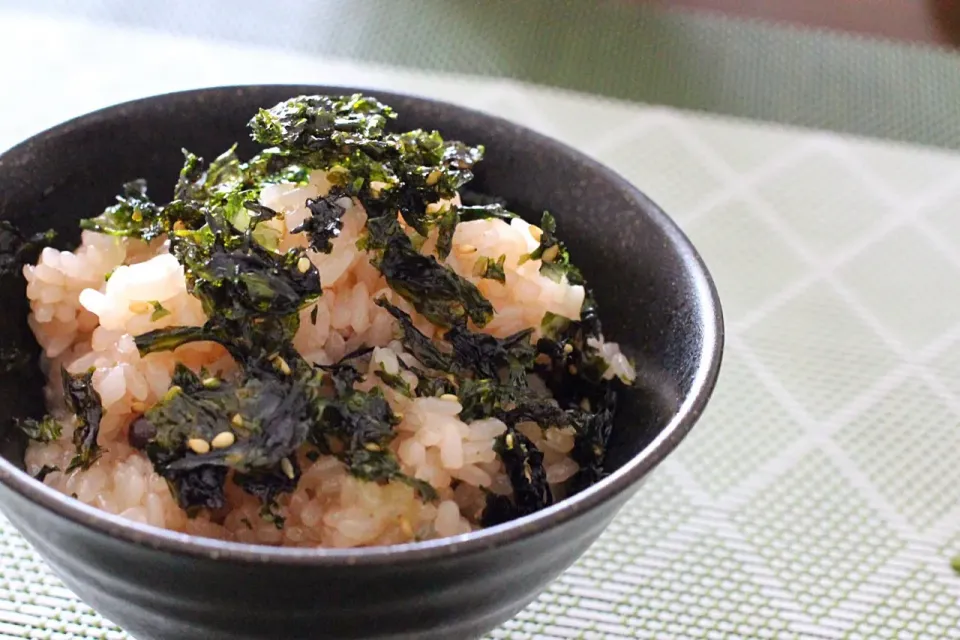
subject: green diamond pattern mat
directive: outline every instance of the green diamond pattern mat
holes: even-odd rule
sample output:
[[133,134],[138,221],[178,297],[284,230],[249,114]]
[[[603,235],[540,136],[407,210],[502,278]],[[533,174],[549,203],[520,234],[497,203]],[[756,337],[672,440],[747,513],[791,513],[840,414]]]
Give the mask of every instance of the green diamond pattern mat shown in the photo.
[[[655,198],[693,238],[717,279],[730,331],[724,367],[713,404],[688,440],[664,463],[596,545],[533,605],[489,637],[509,639],[614,638],[960,638],[960,578],[951,571],[948,559],[960,550],[960,467],[955,460],[960,447],[960,256],[960,154],[702,115],[489,79],[431,74],[223,43],[215,44],[0,10],[0,22],[12,35],[0,42],[4,60],[42,40],[30,68],[4,68],[9,92],[1,97],[0,148],[72,115],[124,99],[178,88],[242,82],[341,82],[410,91],[460,102],[499,114],[558,137],[611,165]],[[117,640],[128,638],[66,591],[10,526],[0,524],[0,639]],[[57,70],[37,83],[36,70]],[[65,43],[88,42],[83,53]]]

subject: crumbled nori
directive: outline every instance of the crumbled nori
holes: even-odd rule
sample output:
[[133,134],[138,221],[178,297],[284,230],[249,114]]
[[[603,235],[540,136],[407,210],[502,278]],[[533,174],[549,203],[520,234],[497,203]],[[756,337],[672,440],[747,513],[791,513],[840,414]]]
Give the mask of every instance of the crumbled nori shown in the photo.
[[530,339],[533,329],[525,329],[502,339],[488,334],[472,332],[462,323],[451,328],[443,337],[452,345],[454,365],[459,372],[470,372],[474,377],[485,378],[497,378],[501,368],[518,368],[525,370],[533,366],[535,351]]
[[332,249],[331,241],[339,235],[342,228],[342,217],[345,212],[345,208],[336,202],[345,194],[339,189],[320,199],[308,199],[305,204],[311,215],[295,228],[291,233],[304,233],[308,236],[310,247],[315,251],[329,254]]
[[206,201],[216,196],[218,192],[229,190],[243,179],[243,167],[235,152],[236,144],[218,157],[204,170],[204,164],[203,159],[183,149],[185,160],[174,192],[176,200],[189,201]]
[[434,256],[420,254],[394,218],[381,217],[368,220],[366,248],[373,252],[372,263],[381,271],[391,288],[413,305],[417,311],[438,326],[449,327],[469,319],[479,326],[487,324],[493,318],[493,306],[474,285],[437,260]]
[[[177,366],[169,392],[131,427],[131,443],[145,451],[159,473],[176,488],[186,483],[192,488],[189,492],[177,491],[181,506],[188,510],[219,500],[222,486],[211,496],[204,496],[203,490],[211,485],[197,482],[197,469],[223,469],[225,478],[227,469],[252,477],[251,482],[237,482],[243,487],[257,489],[256,496],[266,495],[253,480],[264,477],[266,471],[279,468],[284,458],[294,458],[298,449],[306,440],[315,423],[313,377],[308,367],[300,367],[288,375],[274,369],[268,361],[247,366],[240,382],[216,379],[216,384],[211,384],[182,365]],[[232,433],[235,438],[233,445],[203,453],[193,452],[187,443],[193,438],[209,443],[222,432]],[[290,484],[272,484],[279,491]]]
[[554,499],[546,477],[546,472],[543,465],[543,454],[525,435],[509,426],[507,431],[496,439],[494,448],[502,461],[514,491],[513,500],[518,516],[528,515],[553,504]]
[[205,465],[188,470],[173,477],[165,476],[175,498],[180,506],[192,517],[202,509],[216,510],[221,508],[225,505],[224,484],[227,477],[228,469],[224,467]]
[[169,231],[161,209],[148,197],[146,180],[138,179],[123,185],[121,194],[116,197],[117,204],[109,207],[98,217],[82,220],[80,224],[82,229],[116,236],[135,237],[149,241]]
[[378,298],[375,303],[390,312],[400,324],[403,335],[403,342],[405,346],[424,366],[441,371],[449,370],[452,365],[449,355],[442,352],[434,342],[415,327],[409,315],[390,303],[384,298]]
[[581,468],[571,482],[571,489],[575,491],[594,483],[603,476],[603,463],[613,424],[618,392],[624,385],[619,379],[603,380],[607,364],[588,343],[588,339],[601,337],[601,328],[594,301],[588,292],[581,310],[581,320],[576,322],[555,316],[544,317],[544,336],[537,343],[537,357],[535,370],[542,378],[556,401],[570,416],[569,424],[576,432],[575,446],[571,455]]
[[506,281],[505,267],[506,255],[501,255],[497,260],[483,256],[477,259],[473,271],[474,275],[481,278],[491,279],[499,282],[504,285]]
[[[543,427],[572,427],[575,434],[575,446],[572,455],[581,467],[570,486],[576,491],[603,477],[602,465],[613,424],[618,381],[602,381],[605,364],[587,344],[587,338],[599,336],[599,322],[587,312],[593,309],[592,300],[588,297],[584,307],[584,321],[574,322],[552,314],[544,319],[544,336],[534,346],[530,340],[532,330],[526,330],[502,339],[486,334],[472,332],[460,323],[444,334],[446,352],[417,330],[408,314],[383,299],[377,301],[401,323],[404,347],[427,367],[454,374],[432,376],[421,370],[414,371],[420,378],[416,391],[418,396],[438,396],[444,393],[455,393],[462,407],[459,418],[466,422],[490,416],[503,420],[512,431],[520,422],[532,421]],[[515,496],[522,492],[545,495],[550,492],[544,478],[535,473],[528,480],[523,474],[511,473]],[[502,517],[523,515],[524,510],[516,505],[510,511],[501,495],[488,494],[487,508],[492,522]],[[528,387],[527,377],[532,371],[541,375],[555,397],[541,397]],[[539,454],[528,440],[518,440],[526,463],[536,468]],[[584,399],[590,403],[590,411],[583,408]],[[545,362],[537,363],[537,355],[544,356]]]
[[468,422],[490,416],[494,416],[503,406],[512,402],[516,396],[515,390],[501,384],[497,380],[489,379],[475,379],[467,377],[461,380],[459,386],[455,391],[462,408],[460,415],[461,420]]
[[579,270],[571,263],[569,253],[565,246],[556,236],[556,221],[550,213],[545,211],[542,215],[540,226],[542,233],[538,247],[525,259],[541,260],[540,273],[558,283],[565,278],[571,284],[584,284],[584,280]]
[[151,304],[153,308],[153,312],[151,314],[150,319],[153,323],[167,316],[172,312],[163,307],[161,303],[157,301],[153,301],[149,304]]
[[283,519],[277,512],[277,500],[281,494],[293,492],[299,482],[301,475],[301,471],[295,456],[290,456],[289,461],[289,469],[292,473],[288,475],[280,463],[269,469],[258,470],[250,473],[235,473],[232,480],[247,493],[257,498],[263,506],[260,514],[262,518],[270,520],[280,529],[283,524]]
[[333,389],[333,396],[316,402],[322,410],[310,438],[321,452],[335,455],[343,461],[354,476],[369,481],[380,482],[398,480],[411,485],[424,499],[436,499],[436,492],[427,484],[407,476],[401,472],[400,465],[388,447],[396,434],[394,428],[401,420],[390,408],[380,389],[375,388],[366,393],[353,388],[354,383],[360,379],[360,373],[351,365],[342,363],[331,367],[321,367],[328,372]]
[[43,465],[37,473],[33,477],[40,482],[44,482],[47,476],[52,473],[61,471],[59,467],[51,465]]
[[[289,382],[271,372],[258,369],[247,373],[241,385],[224,379],[214,387],[205,386],[197,376],[181,365],[177,371],[176,387],[181,390],[168,394],[145,413],[144,418],[158,430],[146,448],[151,460],[165,471],[177,472],[205,465],[228,467],[240,472],[250,472],[278,465],[282,459],[293,455],[306,438],[313,425],[311,413],[312,390],[302,381]],[[217,434],[230,431],[236,438],[234,445],[202,454],[186,451],[171,458],[170,453],[183,451],[188,440],[196,438],[210,442]],[[194,378],[190,383],[183,383],[186,377]]]
[[36,441],[45,443],[57,440],[62,436],[62,426],[60,422],[52,416],[48,415],[40,420],[30,418],[18,419],[14,418],[13,424],[30,439]]
[[444,210],[436,217],[438,233],[436,245],[436,249],[439,259],[444,260],[448,257],[452,249],[453,243],[453,238],[457,224],[459,223],[459,215],[456,207],[449,207]]
[[406,397],[412,397],[413,395],[409,384],[405,381],[401,375],[388,373],[383,370],[378,370],[374,373],[382,382],[395,391]]
[[385,126],[397,116],[392,109],[373,98],[359,95],[338,97],[318,96],[299,96],[281,103],[268,110],[261,110],[251,121],[252,138],[259,143],[277,149],[277,153],[290,161],[313,167],[333,169],[327,176],[331,181],[339,179],[339,186],[362,203],[370,217],[398,214],[423,237],[440,221],[426,212],[429,205],[453,198],[461,187],[473,178],[472,168],[482,157],[484,148],[469,146],[457,141],[446,141],[435,131],[416,130],[400,133],[388,133]]
[[22,278],[22,268],[25,264],[35,262],[41,250],[52,242],[56,235],[54,231],[50,230],[26,236],[12,222],[5,220],[0,220],[0,277],[9,277]]
[[100,457],[101,451],[97,441],[102,413],[101,399],[92,384],[93,369],[81,374],[71,374],[65,369],[61,369],[61,375],[64,392],[64,398],[68,409],[76,415],[77,423],[73,436],[73,440],[78,452],[66,469],[67,473],[77,468],[86,469]]

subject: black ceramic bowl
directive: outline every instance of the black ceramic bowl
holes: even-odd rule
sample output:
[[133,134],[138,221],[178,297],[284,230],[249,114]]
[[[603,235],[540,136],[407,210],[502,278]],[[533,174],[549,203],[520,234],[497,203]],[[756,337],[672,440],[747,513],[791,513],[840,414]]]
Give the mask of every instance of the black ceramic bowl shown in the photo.
[[[84,505],[41,484],[22,471],[22,445],[8,437],[0,465],[0,507],[19,530],[80,598],[142,640],[378,638],[463,639],[479,636],[517,613],[589,547],[652,469],[672,451],[697,421],[715,384],[721,357],[723,326],[716,292],[706,269],[689,241],[657,206],[621,177],[572,149],[504,120],[435,101],[372,91],[400,112],[399,126],[435,128],[448,137],[486,145],[487,153],[473,187],[502,197],[521,211],[552,211],[576,261],[595,290],[606,334],[638,361],[638,389],[625,395],[612,439],[606,479],[574,497],[521,520],[460,537],[392,547],[351,550],[278,549],[202,539],[135,524]],[[55,227],[66,241],[77,238],[77,218],[94,214],[111,202],[122,181],[145,176],[155,194],[170,192],[182,160],[181,146],[210,158],[237,140],[242,154],[252,153],[245,126],[254,111],[300,93],[351,93],[355,89],[311,86],[249,86],[192,91],[144,99],[95,112],[40,134],[0,156],[0,216],[32,231]],[[0,378],[0,424],[11,416],[43,413],[38,370]],[[28,309],[25,296],[5,294],[0,337],[35,346],[24,320]]]

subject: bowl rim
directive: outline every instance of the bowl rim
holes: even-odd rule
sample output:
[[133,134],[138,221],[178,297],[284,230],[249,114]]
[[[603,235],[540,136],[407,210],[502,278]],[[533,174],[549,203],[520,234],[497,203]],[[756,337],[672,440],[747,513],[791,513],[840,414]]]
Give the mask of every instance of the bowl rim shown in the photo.
[[40,140],[56,137],[83,126],[121,115],[125,111],[168,101],[189,100],[203,95],[260,90],[289,90],[291,96],[307,93],[345,94],[362,93],[375,96],[390,105],[391,100],[416,101],[493,123],[534,140],[553,154],[562,155],[599,174],[636,202],[638,209],[660,227],[689,272],[702,313],[703,332],[701,357],[689,392],[662,431],[645,448],[627,461],[622,467],[594,485],[539,512],[512,521],[459,536],[396,545],[340,549],[320,547],[310,548],[276,547],[234,542],[185,534],[127,520],[85,504],[49,487],[0,456],[0,483],[40,507],[85,528],[122,541],[178,555],[244,563],[321,566],[394,564],[476,553],[518,541],[575,518],[631,490],[679,444],[697,422],[713,392],[721,365],[724,340],[723,314],[714,281],[693,244],[665,212],[633,184],[608,167],[564,143],[506,119],[452,103],[421,96],[377,89],[330,85],[255,84],[218,86],[163,93],[120,103],[84,114],[38,133],[0,154],[0,171],[5,157],[25,150]]

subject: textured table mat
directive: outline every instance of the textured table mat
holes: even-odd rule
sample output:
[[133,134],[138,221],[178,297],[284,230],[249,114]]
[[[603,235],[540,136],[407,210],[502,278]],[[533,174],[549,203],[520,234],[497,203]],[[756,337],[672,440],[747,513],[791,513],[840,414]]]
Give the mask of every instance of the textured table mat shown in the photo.
[[[158,3],[121,0],[0,0],[0,5],[21,6],[39,15],[68,16],[100,23],[170,33],[183,33],[218,41],[413,68],[511,78],[612,97],[960,149],[960,120],[956,116],[960,93],[957,53],[840,34],[723,18],[717,14],[665,10],[670,0],[655,4],[636,0],[299,0],[164,0]],[[950,0],[898,0],[902,2],[944,4]]]
[[[31,58],[30,64],[1,67],[0,148],[65,118],[113,102],[167,90],[239,82],[339,82],[395,89],[445,98],[497,113],[564,140],[617,168],[673,214],[699,247],[717,280],[730,329],[724,367],[712,405],[687,442],[658,470],[597,544],[538,600],[491,638],[960,638],[960,577],[951,572],[948,559],[960,550],[960,428],[960,215],[960,154],[713,117],[539,88],[514,82],[420,73],[219,42],[214,43],[54,19],[0,8],[0,60]],[[0,639],[127,639],[67,591],[8,524],[0,525]]]

